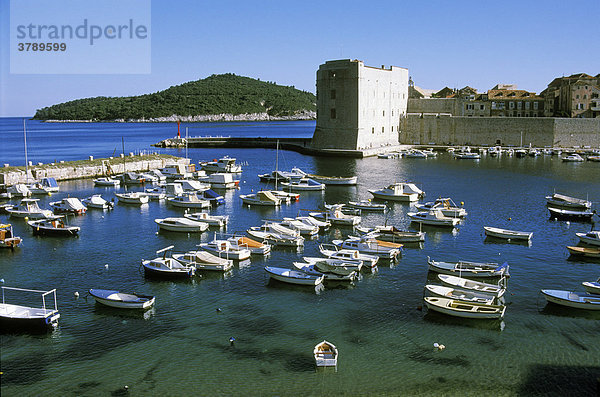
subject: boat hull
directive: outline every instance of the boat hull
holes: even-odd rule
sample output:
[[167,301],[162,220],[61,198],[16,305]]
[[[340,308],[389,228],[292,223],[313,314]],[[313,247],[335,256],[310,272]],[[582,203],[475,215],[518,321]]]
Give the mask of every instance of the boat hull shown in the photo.
[[576,246],[567,246],[567,248],[570,254],[576,256],[581,256],[591,258],[600,258],[600,248],[588,248]]
[[595,294],[600,295],[600,282],[596,281],[598,282],[583,282],[582,284],[586,291],[591,294]]
[[376,199],[389,201],[404,202],[411,202],[418,201],[418,194],[414,193],[399,195],[388,194],[373,190],[368,190]]
[[[480,305],[447,299],[434,297],[425,297],[424,301],[428,309],[451,316],[464,318],[479,319],[499,319],[503,317],[505,312],[506,306],[486,305]],[[476,311],[472,309],[476,307]]]
[[[131,309],[144,310],[149,308],[155,303],[155,296],[145,296],[134,294],[124,294],[117,291],[110,291],[89,289],[89,292],[96,302],[110,307],[122,309]],[[109,297],[114,294],[115,295],[125,295],[128,300],[124,300],[110,299]]]
[[291,284],[300,285],[317,286],[315,285],[321,284],[324,278],[323,276],[316,276],[308,275],[304,273],[296,271],[285,269],[285,271],[279,271],[273,268],[266,266],[265,270],[271,279]]
[[567,307],[578,309],[600,311],[600,296],[575,294],[568,291],[552,290],[541,290],[542,294],[548,302]]
[[491,227],[484,226],[486,236],[505,239],[516,240],[520,240],[527,241],[532,238],[533,233],[524,232],[502,229]]
[[[31,313],[31,308],[23,306],[1,303],[0,304],[0,328],[2,331],[9,330],[21,330],[42,331],[54,329],[58,324],[58,319],[60,318],[60,314],[55,310],[49,310],[37,309],[35,313]],[[29,315],[25,316],[25,312],[29,312]]]

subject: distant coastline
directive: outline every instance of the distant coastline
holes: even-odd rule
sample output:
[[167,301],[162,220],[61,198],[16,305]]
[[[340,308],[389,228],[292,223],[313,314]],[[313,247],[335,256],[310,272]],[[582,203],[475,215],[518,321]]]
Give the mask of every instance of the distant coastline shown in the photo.
[[226,122],[249,121],[287,121],[310,120],[316,120],[316,112],[307,110],[288,116],[273,116],[265,112],[261,113],[247,113],[234,115],[228,113],[207,115],[185,116],[174,115],[166,117],[147,118],[137,119],[131,119],[97,120],[42,120],[47,123],[94,123],[98,122],[115,123],[170,123],[179,121],[182,122]]

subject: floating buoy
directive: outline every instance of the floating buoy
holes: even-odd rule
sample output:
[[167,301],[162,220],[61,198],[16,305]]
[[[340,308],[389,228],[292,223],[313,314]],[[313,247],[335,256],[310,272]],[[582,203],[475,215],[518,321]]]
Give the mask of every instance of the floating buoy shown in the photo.
[[235,341],[235,338],[234,337],[230,337],[229,340],[231,346],[233,346]]
[[0,279],[0,283],[4,283],[6,281],[3,279],[4,278]]
[[508,221],[511,221],[513,219],[510,217],[509,216]]
[[74,295],[77,299],[79,297],[79,293],[76,291],[75,293],[74,291]]
[[221,311],[221,309],[220,308],[216,308],[216,312],[220,313]]
[[107,264],[105,264],[105,268],[108,269],[109,267],[109,265]]

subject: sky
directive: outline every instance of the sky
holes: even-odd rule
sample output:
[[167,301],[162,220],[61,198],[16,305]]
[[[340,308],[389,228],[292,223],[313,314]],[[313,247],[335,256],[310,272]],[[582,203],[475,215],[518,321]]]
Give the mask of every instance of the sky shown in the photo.
[[[596,49],[600,0],[571,2],[557,1],[423,1],[419,0],[363,2],[339,1],[285,1],[121,0],[0,0],[0,117],[33,116],[39,108],[75,99],[100,96],[128,96],[154,92],[214,74],[233,73],[291,86],[314,93],[316,72],[320,64],[333,59],[360,59],[370,66],[392,65],[407,68],[416,85],[426,89],[461,88],[468,85],[483,93],[499,83],[516,84],[518,88],[539,93],[556,77],[582,72],[593,75],[600,73],[600,51]],[[85,18],[104,29],[130,19],[147,28],[146,37],[120,40],[101,38],[91,45],[88,40],[45,40],[69,45],[65,51],[27,52],[14,50],[19,42],[34,41],[31,36],[19,37],[17,27],[27,21],[37,26],[70,23],[75,28]]]

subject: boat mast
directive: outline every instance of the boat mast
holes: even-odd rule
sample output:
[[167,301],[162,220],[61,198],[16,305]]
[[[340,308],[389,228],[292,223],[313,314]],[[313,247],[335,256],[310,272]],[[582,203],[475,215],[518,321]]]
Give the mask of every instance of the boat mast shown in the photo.
[[187,161],[188,157],[188,127],[186,127],[186,133],[185,150],[186,150],[185,153],[185,157]]
[[279,140],[277,140],[276,147],[276,161],[275,178],[275,190],[277,190],[278,182],[278,154]]
[[26,178],[27,184],[29,181],[28,162],[27,144],[26,135],[26,121],[24,117],[23,122],[24,141],[25,157],[26,174]]

